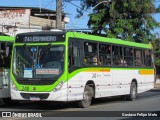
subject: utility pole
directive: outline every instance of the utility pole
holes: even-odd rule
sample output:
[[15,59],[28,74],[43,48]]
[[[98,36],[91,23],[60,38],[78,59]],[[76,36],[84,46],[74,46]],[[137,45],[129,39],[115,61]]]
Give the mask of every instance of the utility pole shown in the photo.
[[62,29],[62,0],[56,0],[56,29]]

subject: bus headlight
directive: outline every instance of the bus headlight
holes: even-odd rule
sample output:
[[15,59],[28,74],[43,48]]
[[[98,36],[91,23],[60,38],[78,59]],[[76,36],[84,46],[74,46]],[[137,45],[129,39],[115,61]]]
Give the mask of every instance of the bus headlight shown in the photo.
[[13,90],[18,91],[18,88],[17,90],[16,86],[12,80],[10,80],[10,85],[11,89],[15,89]]
[[54,89],[53,91],[56,92],[54,91],[58,91],[63,87],[64,81],[61,81]]

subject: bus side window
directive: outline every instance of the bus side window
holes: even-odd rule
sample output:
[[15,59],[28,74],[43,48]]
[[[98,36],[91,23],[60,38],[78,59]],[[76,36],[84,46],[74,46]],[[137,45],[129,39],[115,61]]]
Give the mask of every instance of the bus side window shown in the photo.
[[6,45],[3,41],[1,44],[1,50],[5,50],[5,47]]
[[133,48],[131,48],[125,47],[124,50],[124,59],[126,62],[125,66],[133,66]]
[[135,49],[134,56],[135,62],[135,66],[142,66],[142,50],[139,49]]
[[11,49],[12,45],[10,45],[10,44],[5,42],[1,42],[0,45],[0,61],[2,66],[5,67],[9,67],[10,66],[10,62],[11,56],[10,57],[11,53]]
[[110,49],[111,45],[101,44],[99,46],[99,64],[103,66],[103,65],[107,65],[108,66],[109,65],[110,67],[111,63],[111,53]]
[[0,51],[1,50],[0,52],[3,57],[5,54],[5,43],[2,42],[0,47],[1,47]]
[[113,46],[112,50],[113,60],[113,65],[118,66],[123,66],[124,61],[123,54],[122,55],[123,51],[123,48],[119,46]]
[[112,46],[111,45],[107,45],[107,65],[111,65],[111,52]]
[[99,64],[102,65],[106,65],[107,63],[107,49],[105,44],[100,44],[99,47]]
[[85,55],[84,64],[87,65],[95,65],[93,66],[98,65],[98,58],[97,47],[97,43],[87,42],[85,42],[84,45],[84,49]]
[[2,51],[0,52],[4,57],[8,57],[9,55],[10,50],[9,52],[10,48],[8,44],[7,46],[7,43],[2,42],[1,45],[0,50]]
[[5,59],[5,43],[1,42],[0,45],[0,66],[3,66],[4,67],[5,62],[4,57]]
[[152,61],[151,54],[151,50],[144,50],[144,65],[149,67],[152,66]]

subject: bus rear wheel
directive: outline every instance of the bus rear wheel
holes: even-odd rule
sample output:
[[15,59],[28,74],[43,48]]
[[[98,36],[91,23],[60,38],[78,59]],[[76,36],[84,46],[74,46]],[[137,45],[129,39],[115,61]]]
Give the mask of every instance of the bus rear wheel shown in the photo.
[[86,108],[90,106],[91,104],[92,99],[93,95],[93,91],[94,92],[92,87],[90,87],[87,85],[86,84],[83,95],[83,100],[78,102],[78,106],[82,108]]
[[130,89],[130,93],[127,98],[128,98],[128,100],[132,101],[136,100],[137,94],[137,86],[135,82],[132,82],[131,85]]

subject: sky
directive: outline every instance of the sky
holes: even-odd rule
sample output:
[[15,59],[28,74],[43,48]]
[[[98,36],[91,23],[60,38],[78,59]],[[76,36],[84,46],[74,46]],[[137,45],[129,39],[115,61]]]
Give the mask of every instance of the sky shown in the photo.
[[[83,17],[79,19],[75,17],[77,14],[76,8],[80,7],[80,0],[74,0],[70,3],[71,2],[63,2],[63,11],[68,14],[67,15],[70,19],[70,24],[69,22],[66,26],[67,29],[87,29],[88,13],[86,12]],[[49,9],[56,10],[56,0],[0,0],[0,6],[10,6],[27,7],[40,7]],[[153,16],[156,20],[156,21],[160,22],[160,14],[153,14]],[[153,33],[159,33],[160,35],[160,28],[153,30]],[[160,6],[160,0],[156,0],[156,8],[159,4]]]

